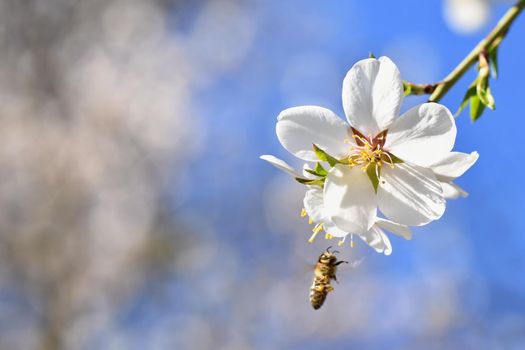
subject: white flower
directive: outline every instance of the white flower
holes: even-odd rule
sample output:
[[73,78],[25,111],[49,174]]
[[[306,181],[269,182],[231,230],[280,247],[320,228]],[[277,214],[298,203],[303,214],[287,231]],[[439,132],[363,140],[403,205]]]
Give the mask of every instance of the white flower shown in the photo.
[[450,181],[460,175],[477,160],[477,152],[470,155],[451,152],[456,136],[455,121],[448,109],[440,104],[426,103],[415,107],[398,117],[403,97],[403,87],[399,71],[393,62],[386,57],[358,61],[347,74],[343,83],[343,105],[348,124],[330,110],[315,106],[305,106],[286,109],[279,115],[276,130],[280,142],[292,154],[305,161],[318,161],[318,157],[312,146],[313,144],[339,161],[328,172],[324,181],[322,201],[323,214],[326,221],[334,224],[339,230],[364,235],[377,225],[377,208],[388,218],[402,225],[423,225],[442,216],[445,209],[445,198],[442,187],[450,186],[460,193]]
[[[377,218],[371,229],[364,233],[350,233],[340,229],[326,216],[324,208],[323,191],[321,187],[317,186],[308,186],[303,202],[304,206],[304,214],[308,214],[311,225],[315,223],[313,233],[308,242],[312,242],[316,235],[323,230],[326,232],[326,239],[339,238],[339,245],[343,244],[348,235],[351,235],[352,239],[355,234],[379,253],[390,255],[392,251],[392,247],[390,241],[383,230],[387,230],[399,235],[408,240],[413,236],[408,226],[398,224],[389,220]],[[306,163],[302,175],[292,167],[282,160],[270,155],[264,155],[260,157],[279,169],[295,177],[303,178],[316,179],[313,175],[307,172],[306,169],[310,169]],[[351,243],[353,247],[353,239]]]
[[311,240],[315,237],[316,229],[323,229],[326,233],[327,238],[337,237],[342,239],[339,242],[340,246],[345,240],[349,233],[353,239],[354,234],[356,235],[378,252],[386,255],[390,255],[392,251],[392,247],[389,238],[382,229],[388,230],[408,240],[412,238],[412,233],[407,226],[396,223],[392,221],[376,217],[373,225],[367,232],[355,233],[350,233],[342,230],[335,225],[326,214],[324,206],[323,190],[320,187],[312,186],[307,191],[303,202],[306,213],[317,223],[316,228],[314,228],[314,234],[311,238]]
[[455,199],[459,197],[467,197],[468,193],[460,187],[452,182],[456,178],[460,176],[465,172],[476,162],[479,157],[478,152],[472,152],[471,154],[467,154],[458,152],[450,152],[447,156],[432,165],[431,168],[442,187],[444,197],[447,199]]

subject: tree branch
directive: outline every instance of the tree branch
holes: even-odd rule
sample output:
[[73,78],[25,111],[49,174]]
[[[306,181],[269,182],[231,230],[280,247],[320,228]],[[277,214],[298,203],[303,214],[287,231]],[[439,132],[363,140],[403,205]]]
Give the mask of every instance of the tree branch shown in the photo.
[[511,25],[521,12],[525,6],[525,0],[521,0],[508,10],[488,35],[476,45],[472,51],[458,64],[456,68],[445,77],[442,81],[432,84],[416,84],[408,82],[404,82],[406,94],[430,94],[428,102],[438,102],[449,90],[466,72],[473,65],[478,61],[480,54],[493,49],[498,46],[506,35]]

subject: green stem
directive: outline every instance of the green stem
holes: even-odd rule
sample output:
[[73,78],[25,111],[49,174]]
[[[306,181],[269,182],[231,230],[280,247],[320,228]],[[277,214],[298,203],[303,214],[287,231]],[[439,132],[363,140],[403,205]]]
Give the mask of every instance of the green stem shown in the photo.
[[437,85],[438,84],[417,84],[405,81],[404,83],[403,81],[405,92],[406,90],[406,94],[415,95],[419,95],[430,94],[436,89]]
[[481,53],[500,44],[500,43],[507,33],[511,25],[521,12],[525,6],[525,0],[520,0],[504,14],[497,24],[487,36],[477,44],[475,48],[464,58],[452,72],[440,82],[433,84],[416,84],[405,82],[405,85],[410,87],[412,94],[431,94],[428,101],[431,102],[438,102],[463,75],[467,72],[469,68],[477,62]]

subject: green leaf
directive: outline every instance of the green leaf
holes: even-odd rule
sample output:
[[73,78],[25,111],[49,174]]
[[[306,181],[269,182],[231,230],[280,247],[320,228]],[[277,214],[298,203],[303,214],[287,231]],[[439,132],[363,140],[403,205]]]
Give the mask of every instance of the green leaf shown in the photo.
[[304,184],[306,182],[312,181],[312,179],[305,178],[299,177],[294,177],[295,180],[300,183]]
[[[482,89],[477,89],[477,95],[480,101],[483,105],[487,106],[492,109],[490,105],[491,102],[489,97],[487,94],[487,89],[481,90]],[[493,98],[492,101],[493,103]]]
[[495,101],[493,96],[491,93],[490,87],[487,86],[487,87],[484,93],[484,100],[481,101],[486,105],[484,106],[486,106],[492,110],[495,110]]
[[309,169],[304,169],[305,171],[313,175],[318,176],[322,176],[318,174],[315,170]]
[[376,164],[374,165],[369,165],[366,171],[369,178],[373,186],[375,193],[377,193],[381,168],[380,166]]
[[305,169],[305,171],[316,176],[321,177],[326,177],[328,173],[324,168],[319,162],[317,162],[315,168],[316,169]]
[[325,178],[319,179],[307,179],[296,177],[295,180],[302,184],[307,185],[317,185],[321,187],[325,186],[324,185]]
[[320,149],[317,145],[313,144],[313,148],[315,153],[319,160],[328,162],[332,167],[339,162],[338,161],[336,158],[335,158],[326,153],[324,150]]
[[476,87],[479,94],[480,89],[481,90],[485,90],[488,85],[488,80],[490,76],[490,70],[488,64],[487,66],[479,68],[478,73],[478,75],[476,81]]
[[369,58],[374,58],[375,59],[376,58],[372,52],[370,50],[369,54]]
[[316,173],[320,174],[322,176],[326,176],[328,173],[325,168],[320,164],[322,163],[317,162],[315,168]]
[[461,104],[458,109],[456,113],[455,112],[455,117],[458,117],[466,106],[472,96],[476,95],[476,85],[473,83],[469,88],[466,93]]
[[403,163],[405,162],[399,158],[391,153],[389,153],[390,157],[392,160],[394,164]]
[[480,118],[486,106],[482,103],[477,94],[473,96],[472,96],[470,100],[470,116],[472,121],[475,121]]
[[497,79],[498,75],[498,50],[499,46],[495,46],[489,53],[489,61],[491,68],[491,72],[494,79]]
[[495,109],[494,100],[489,87],[489,67],[481,68],[477,79],[476,88],[476,92],[478,97],[482,104],[488,107],[493,110]]

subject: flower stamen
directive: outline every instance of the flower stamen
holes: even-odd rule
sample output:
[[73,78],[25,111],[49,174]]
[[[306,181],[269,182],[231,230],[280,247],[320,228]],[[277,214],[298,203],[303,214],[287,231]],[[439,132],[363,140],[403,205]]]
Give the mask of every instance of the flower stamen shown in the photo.
[[[389,164],[389,166],[393,168],[395,163],[391,154],[383,149],[386,138],[387,130],[380,133],[375,137],[369,136],[368,138],[362,135],[359,131],[352,129],[355,133],[351,136],[356,140],[357,146],[351,146],[350,154],[347,158],[347,164],[351,167],[357,165],[361,166],[362,172],[367,172],[372,164],[375,168],[375,172],[378,179],[380,175],[380,168],[384,162]],[[348,139],[345,139],[345,143],[350,143]]]
[[317,235],[317,234],[323,230],[323,224],[321,223],[315,226],[313,230],[313,234],[311,236],[308,240],[309,243],[312,243]]

